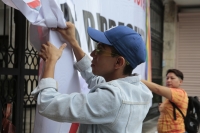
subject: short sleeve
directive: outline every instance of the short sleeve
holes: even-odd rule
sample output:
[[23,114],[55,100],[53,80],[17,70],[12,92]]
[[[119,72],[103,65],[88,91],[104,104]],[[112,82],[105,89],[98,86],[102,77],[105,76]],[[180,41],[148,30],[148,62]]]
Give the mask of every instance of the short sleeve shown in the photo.
[[182,107],[186,105],[187,105],[188,101],[188,97],[186,92],[182,89],[176,88],[170,88],[172,95],[172,100],[171,101],[177,105],[177,106]]

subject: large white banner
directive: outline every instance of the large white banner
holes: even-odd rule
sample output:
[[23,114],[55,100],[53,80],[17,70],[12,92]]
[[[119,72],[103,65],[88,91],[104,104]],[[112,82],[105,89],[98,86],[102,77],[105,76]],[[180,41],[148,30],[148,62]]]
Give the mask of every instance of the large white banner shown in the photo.
[[[95,48],[95,44],[89,37],[87,33],[87,27],[89,26],[99,30],[104,31],[114,26],[123,25],[129,26],[137,32],[140,33],[144,41],[146,42],[146,0],[2,0],[7,4],[21,11],[29,21],[33,24],[30,32],[32,40],[32,44],[35,48],[39,50],[42,43],[49,40],[58,47],[63,43],[62,39],[57,33],[49,31],[48,28],[53,28],[61,26],[64,28],[63,19],[73,22],[76,26],[77,38],[82,49],[88,54]],[[79,81],[78,79],[77,72],[74,71],[73,64],[74,63],[73,58],[72,52],[70,46],[68,45],[66,50],[63,53],[63,55],[56,66],[55,77],[59,84],[59,88],[58,90],[62,93],[70,93],[76,91],[84,93],[88,93],[87,85],[79,75]],[[61,123],[50,120],[41,116],[36,112],[35,124],[34,129],[34,133],[75,133],[76,130],[70,130],[71,123]],[[142,78],[145,78],[145,63],[143,63],[133,71],[140,74]],[[76,83],[80,81],[80,86]],[[62,11],[60,10],[60,3],[61,5]],[[28,5],[24,5],[23,2],[27,4]],[[30,10],[31,7],[34,10]],[[64,12],[64,17],[62,12]],[[43,66],[41,61],[41,66]]]
[[[87,27],[89,26],[95,28],[99,30],[104,31],[114,26],[123,25],[131,27],[133,29],[140,34],[145,42],[146,42],[146,0],[84,0],[78,1],[80,0],[75,0],[73,1],[68,1],[64,5],[64,14],[69,17],[65,17],[70,21],[74,22],[76,26],[78,37],[79,42],[84,51],[89,54],[91,53],[95,46],[95,43],[90,39],[89,38],[87,32]],[[145,74],[145,63],[143,63],[134,70],[134,72],[140,74],[142,78],[146,79]]]

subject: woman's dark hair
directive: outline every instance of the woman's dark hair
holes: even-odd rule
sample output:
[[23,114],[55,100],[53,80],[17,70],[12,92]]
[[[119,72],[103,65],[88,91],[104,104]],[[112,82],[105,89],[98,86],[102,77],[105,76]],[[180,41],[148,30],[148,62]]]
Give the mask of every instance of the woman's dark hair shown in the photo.
[[[125,68],[124,66],[123,74],[126,75],[131,75],[133,70],[132,66],[130,64],[126,64]],[[111,49],[112,53],[116,53],[115,54],[123,57],[115,48],[111,46]]]
[[178,77],[183,80],[184,79],[184,75],[183,74],[180,70],[176,69],[168,69],[166,73],[166,77],[168,73],[173,73]]

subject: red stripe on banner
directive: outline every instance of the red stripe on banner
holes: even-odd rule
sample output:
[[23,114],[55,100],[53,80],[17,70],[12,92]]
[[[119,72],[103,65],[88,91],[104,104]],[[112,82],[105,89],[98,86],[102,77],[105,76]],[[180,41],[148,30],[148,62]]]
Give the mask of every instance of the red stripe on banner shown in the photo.
[[78,129],[79,125],[79,123],[72,123],[70,129],[69,133],[76,133]]
[[29,6],[29,7],[34,8],[38,7],[39,5],[40,7],[40,1],[39,0],[35,0],[26,4],[30,5]]

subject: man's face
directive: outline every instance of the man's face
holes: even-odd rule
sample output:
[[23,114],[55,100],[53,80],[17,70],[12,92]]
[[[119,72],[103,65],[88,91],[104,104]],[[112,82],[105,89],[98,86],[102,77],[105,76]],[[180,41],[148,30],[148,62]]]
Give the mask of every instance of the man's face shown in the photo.
[[90,54],[93,58],[92,63],[91,65],[93,74],[104,77],[104,78],[108,78],[113,73],[115,69],[115,65],[117,61],[117,60],[116,56],[117,57],[113,52],[112,54],[111,46],[110,46],[103,44],[99,43],[97,46],[97,48]]

